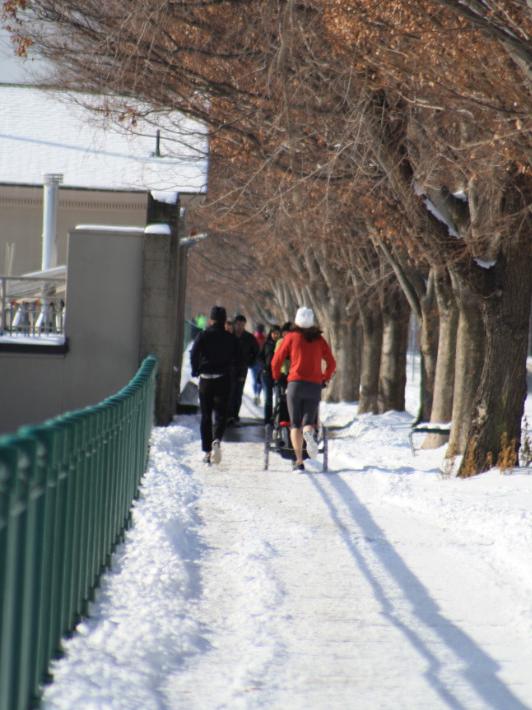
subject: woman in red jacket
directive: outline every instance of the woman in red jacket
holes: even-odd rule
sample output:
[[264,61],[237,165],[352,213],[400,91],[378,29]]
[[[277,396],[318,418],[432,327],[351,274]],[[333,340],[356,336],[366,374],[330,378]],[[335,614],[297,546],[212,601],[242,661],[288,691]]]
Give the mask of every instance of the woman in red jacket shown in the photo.
[[282,363],[287,359],[291,361],[288,375],[287,402],[291,425],[290,437],[296,456],[296,460],[293,466],[294,470],[304,470],[303,458],[303,438],[307,445],[307,453],[312,459],[318,454],[318,447],[314,436],[322,387],[335,372],[336,364],[329,346],[315,325],[313,310],[302,306],[296,313],[294,329],[283,338],[281,345],[277,348],[271,365],[273,380],[280,380]]

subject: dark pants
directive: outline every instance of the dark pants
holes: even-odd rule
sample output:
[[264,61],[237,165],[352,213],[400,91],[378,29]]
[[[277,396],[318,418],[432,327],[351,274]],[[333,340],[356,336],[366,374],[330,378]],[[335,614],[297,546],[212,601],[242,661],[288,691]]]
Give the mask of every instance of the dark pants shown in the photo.
[[253,387],[254,395],[258,397],[261,393],[262,389],[262,376],[261,378],[262,370],[262,364],[258,362],[253,365],[251,369],[253,380]]
[[317,421],[322,388],[320,384],[306,381],[290,381],[287,387],[287,403],[290,416],[291,428],[299,428],[309,425],[315,425]]
[[272,419],[273,409],[273,380],[271,375],[268,371],[263,371],[262,376],[262,382],[264,394],[264,413],[265,423],[269,423]]
[[237,371],[231,379],[231,389],[229,409],[229,417],[234,418],[239,416],[242,400],[244,387],[247,374],[247,370]]
[[[214,379],[210,379],[200,378],[199,389],[199,395],[201,414],[200,430],[202,442],[202,449],[205,453],[211,451],[213,439],[221,440],[225,431],[228,409],[228,405],[230,389],[230,380],[229,375]],[[214,414],[214,436],[213,433],[213,412]]]

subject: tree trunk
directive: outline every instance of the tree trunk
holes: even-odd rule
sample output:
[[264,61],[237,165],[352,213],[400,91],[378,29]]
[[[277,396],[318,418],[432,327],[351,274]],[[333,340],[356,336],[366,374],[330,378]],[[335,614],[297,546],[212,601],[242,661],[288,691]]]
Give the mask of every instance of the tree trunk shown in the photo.
[[383,310],[383,332],[379,382],[378,405],[380,413],[391,410],[405,411],[406,361],[410,312],[409,304],[402,292],[395,289],[390,294],[389,301]]
[[[430,422],[435,423],[447,423],[451,421],[454,383],[457,328],[458,320],[458,312],[452,289],[452,285],[447,270],[443,270],[436,279],[436,294],[439,316],[439,325],[438,346],[432,408]],[[447,442],[449,434],[427,434],[421,448],[437,448]]]
[[349,314],[346,302],[346,292],[339,289],[328,288],[323,290],[319,300],[320,290],[314,287],[306,297],[306,303],[312,305],[319,323],[330,346],[337,363],[336,373],[324,394],[325,399],[332,402],[345,401],[355,401],[358,397],[360,369],[356,355],[360,347],[359,341],[356,337],[357,331],[358,312],[355,317]]
[[456,345],[455,372],[451,433],[446,455],[449,458],[463,453],[467,442],[467,437],[471,423],[473,404],[478,387],[484,358],[485,342],[485,332],[480,309],[480,300],[467,289],[462,287],[455,291],[455,296],[459,312]]
[[361,336],[359,326],[352,321],[344,318],[342,322],[338,323],[335,329],[331,329],[329,337],[332,350],[337,363],[337,371],[325,393],[325,401],[336,402],[342,401],[351,402],[358,401],[360,382],[360,360]]
[[360,394],[358,412],[378,414],[379,375],[382,344],[382,315],[380,309],[376,303],[373,307],[365,306],[360,306],[363,337],[361,361]]
[[354,346],[351,351],[351,356],[353,359],[353,372],[354,372],[352,385],[354,401],[358,402],[360,398],[362,359],[363,331],[360,322],[357,320],[357,324],[353,331],[352,335],[354,342]]
[[281,281],[272,283],[271,287],[275,297],[274,301],[278,308],[278,314],[281,326],[287,320],[292,320],[297,308],[297,300],[293,288]]
[[434,276],[432,270],[425,296],[421,300],[420,349],[421,358],[420,397],[420,405],[416,422],[430,421],[433,401],[438,343],[438,312],[434,284]]
[[529,333],[528,352],[528,356],[532,358],[532,302],[531,304],[531,310],[529,322]]
[[526,365],[531,292],[532,252],[529,241],[521,244],[517,241],[498,256],[497,264],[493,268],[496,287],[491,296],[482,300],[482,312],[486,333],[486,348],[480,382],[474,405],[472,422],[459,474],[463,477],[482,472],[495,465],[510,467],[517,461],[521,435],[521,423],[527,390]]

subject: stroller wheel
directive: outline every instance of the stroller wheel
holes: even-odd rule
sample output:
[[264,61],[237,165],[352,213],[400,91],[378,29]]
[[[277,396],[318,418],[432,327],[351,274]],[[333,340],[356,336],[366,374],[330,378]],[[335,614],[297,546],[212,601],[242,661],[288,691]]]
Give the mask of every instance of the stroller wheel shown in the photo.
[[323,460],[322,471],[324,472],[328,471],[328,440],[327,431],[326,427],[322,426],[322,436],[323,456]]
[[272,439],[272,427],[271,423],[266,423],[264,430],[264,470],[268,470],[269,462],[269,457],[270,447]]

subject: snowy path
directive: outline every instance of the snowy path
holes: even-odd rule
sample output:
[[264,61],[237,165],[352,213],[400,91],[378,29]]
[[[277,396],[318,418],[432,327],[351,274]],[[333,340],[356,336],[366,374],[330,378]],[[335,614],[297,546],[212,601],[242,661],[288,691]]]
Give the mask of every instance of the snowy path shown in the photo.
[[502,477],[496,471],[468,482],[444,479],[434,471],[435,451],[413,458],[407,447],[404,415],[362,418],[331,445],[332,473],[292,473],[287,462],[273,456],[271,470],[262,472],[259,443],[225,443],[222,465],[205,469],[199,462],[197,423],[192,417],[155,433],[152,462],[128,537],[88,619],[67,645],[67,656],[55,666],[56,682],[46,690],[44,707],[109,710],[155,709],[274,708],[278,710],[436,708],[513,710],[532,707],[532,580],[530,553],[532,546],[532,476],[522,473]]

